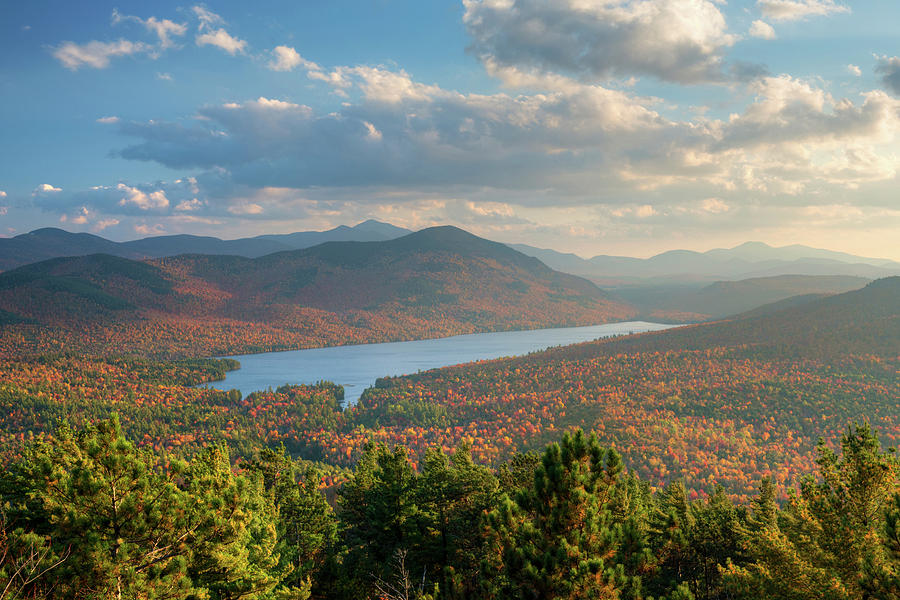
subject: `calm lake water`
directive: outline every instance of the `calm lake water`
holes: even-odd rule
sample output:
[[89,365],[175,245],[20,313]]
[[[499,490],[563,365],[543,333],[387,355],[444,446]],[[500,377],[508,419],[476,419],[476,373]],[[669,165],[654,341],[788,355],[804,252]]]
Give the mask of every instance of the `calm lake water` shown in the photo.
[[435,368],[479,360],[521,355],[555,346],[573,344],[618,335],[666,329],[673,326],[640,321],[633,321],[592,326],[474,334],[405,342],[353,345],[302,350],[230,356],[241,363],[241,369],[227,373],[226,380],[205,384],[218,389],[238,389],[244,394],[288,384],[313,383],[324,379],[345,386],[345,403],[352,404],[380,377],[411,374]]

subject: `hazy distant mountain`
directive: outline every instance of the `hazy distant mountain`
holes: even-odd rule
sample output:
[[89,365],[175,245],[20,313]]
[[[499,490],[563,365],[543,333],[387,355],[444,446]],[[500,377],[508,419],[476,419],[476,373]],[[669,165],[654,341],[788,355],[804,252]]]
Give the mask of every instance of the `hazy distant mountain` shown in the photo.
[[[896,357],[900,332],[900,277],[888,277],[871,282],[861,289],[825,297],[804,297],[754,310],[723,321],[676,329],[601,344],[607,352],[690,350],[743,345],[769,349],[785,356],[843,356],[854,354]],[[573,354],[578,347],[572,347]],[[566,354],[565,348],[559,354]]]
[[382,241],[392,239],[411,233],[409,230],[373,220],[369,220],[352,227],[342,226],[326,231],[315,231],[276,235],[268,235],[230,240],[223,240],[214,237],[187,235],[157,236],[125,242],[114,242],[95,235],[84,233],[72,233],[56,228],[40,229],[8,239],[0,239],[0,270],[8,270],[19,266],[52,258],[102,253],[131,259],[154,258],[184,254],[199,254],[232,255],[253,258],[280,251],[301,249],[329,241]]
[[586,259],[577,256],[523,245],[512,245],[516,250],[538,258],[553,268],[586,277],[605,285],[647,279],[667,278],[677,282],[698,281],[735,280],[782,275],[836,275],[862,277],[870,279],[900,274],[900,263],[885,259],[862,257],[798,245],[775,247],[759,242],[749,242],[730,249],[716,249],[701,253],[687,250],[672,250],[646,259],[601,255]]
[[726,317],[801,295],[830,295],[862,288],[872,280],[858,277],[835,276],[779,275],[773,277],[753,278],[736,281],[720,281],[709,285],[692,283],[682,284],[665,283],[624,286],[615,289],[615,295],[635,306],[645,318],[653,319],[683,321],[698,321]]
[[[279,252],[256,258],[192,254],[144,261],[101,255],[52,259],[0,273],[0,310],[5,322],[25,321],[71,331],[66,347],[91,347],[93,343],[114,344],[109,338],[119,335],[145,350],[164,351],[185,345],[185,330],[192,344],[213,352],[280,348],[393,339],[409,339],[481,331],[599,323],[630,318],[636,312],[583,278],[552,270],[537,259],[453,227],[435,227],[383,242],[328,242],[305,249]],[[103,343],[83,336],[84,326],[102,330]]]

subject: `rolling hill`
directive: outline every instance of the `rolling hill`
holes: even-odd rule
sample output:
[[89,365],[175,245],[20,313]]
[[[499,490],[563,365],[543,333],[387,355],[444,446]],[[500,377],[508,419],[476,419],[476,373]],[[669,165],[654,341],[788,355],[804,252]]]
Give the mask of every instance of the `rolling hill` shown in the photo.
[[[858,290],[799,303],[785,302],[728,320],[546,350],[526,356],[454,366],[380,381],[377,388],[366,391],[353,413],[360,421],[377,425],[377,440],[414,444],[414,452],[422,452],[431,439],[449,445],[473,438],[473,454],[488,461],[519,450],[540,447],[562,432],[577,428],[595,432],[603,444],[616,448],[650,485],[661,487],[678,478],[698,495],[713,493],[718,484],[745,502],[753,495],[762,477],[770,477],[779,486],[815,469],[819,437],[833,445],[850,423],[870,423],[887,447],[900,443],[900,276],[877,280]],[[339,457],[340,450],[360,437],[356,431],[308,437],[323,455]],[[408,431],[418,432],[412,443]]]
[[[900,276],[878,279],[857,290],[830,296],[804,295],[760,307],[725,320],[673,329],[660,333],[645,334],[603,344],[604,352],[657,351],[701,351],[713,348],[731,347],[752,348],[764,353],[789,357],[816,358],[856,354],[882,357],[894,360],[900,359]],[[569,351],[580,352],[574,345]]]
[[13,351],[23,345],[34,352],[52,350],[170,354],[217,354],[441,336],[480,331],[591,324],[628,318],[635,312],[582,278],[554,271],[536,259],[452,227],[437,227],[380,242],[328,242],[308,249],[280,252],[257,258],[194,254],[139,261],[104,254],[54,259],[25,266],[0,274],[0,308],[3,312],[2,351]]
[[368,220],[352,227],[343,225],[327,231],[311,231],[227,240],[205,236],[183,235],[156,236],[125,242],[115,242],[89,233],[72,233],[56,228],[40,229],[8,239],[0,239],[0,270],[8,270],[16,267],[57,257],[78,256],[101,253],[132,259],[156,258],[189,253],[198,254],[233,255],[253,258],[280,251],[301,249],[330,241],[383,241],[409,234],[409,230],[372,220]]

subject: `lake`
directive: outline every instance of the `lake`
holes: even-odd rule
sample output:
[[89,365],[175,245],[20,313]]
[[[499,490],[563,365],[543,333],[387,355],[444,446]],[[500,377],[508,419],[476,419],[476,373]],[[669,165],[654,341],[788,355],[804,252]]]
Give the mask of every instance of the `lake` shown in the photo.
[[521,355],[555,346],[566,345],[619,335],[667,329],[673,325],[637,321],[592,326],[471,334],[443,338],[401,342],[341,346],[300,350],[229,356],[241,362],[241,369],[227,373],[225,381],[212,382],[203,385],[220,389],[239,389],[245,394],[286,384],[311,383],[326,380],[345,386],[345,403],[354,404],[366,388],[371,387],[379,377],[413,374],[421,371],[473,361]]

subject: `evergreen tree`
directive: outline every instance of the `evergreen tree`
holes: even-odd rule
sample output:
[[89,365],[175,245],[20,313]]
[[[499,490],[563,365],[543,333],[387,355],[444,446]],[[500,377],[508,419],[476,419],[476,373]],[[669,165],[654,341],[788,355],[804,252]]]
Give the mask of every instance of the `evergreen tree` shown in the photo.
[[175,463],[169,471],[162,469],[151,454],[138,450],[124,437],[118,418],[114,416],[77,434],[63,425],[53,438],[35,445],[16,471],[28,504],[19,504],[18,525],[25,531],[47,533],[53,544],[55,555],[68,557],[51,575],[57,584],[52,587],[52,597],[133,598],[150,599],[183,598],[193,592],[193,584],[186,574],[193,533],[188,500],[174,482],[180,466]]
[[[753,532],[746,547],[753,560],[746,566],[729,566],[726,579],[732,589],[747,598],[853,600],[879,596],[869,588],[882,585],[872,575],[876,566],[884,563],[883,545],[878,542],[891,525],[884,515],[889,499],[896,489],[900,466],[892,453],[883,452],[877,437],[866,424],[851,429],[842,436],[840,456],[820,442],[818,452],[819,480],[810,476],[803,480],[798,492],[792,490],[787,506],[767,525]],[[768,500],[759,499],[756,514],[770,512]]]
[[[418,508],[415,496],[415,474],[404,447],[398,446],[390,451],[386,446],[369,444],[358,463],[353,477],[343,487],[339,494],[339,512],[342,528],[341,535],[345,550],[342,566],[346,598],[367,597],[372,594],[376,581],[390,581],[393,577],[391,564],[398,552],[409,551],[417,535]],[[414,577],[421,577],[420,565],[415,565]]]
[[493,506],[497,493],[497,480],[488,469],[473,462],[468,447],[463,444],[450,458],[440,449],[430,449],[423,460],[422,473],[416,483],[416,494],[419,511],[418,537],[415,541],[414,552],[416,563],[427,567],[434,581],[438,582],[442,598],[467,598],[476,592],[478,566],[485,554],[484,541],[478,534],[481,516]]
[[[277,552],[277,512],[271,499],[264,491],[262,477],[236,475],[232,470],[227,450],[224,446],[212,446],[191,461],[185,477],[185,491],[191,502],[192,523],[195,533],[189,572],[194,583],[212,600],[228,600],[265,598],[284,579],[286,569],[279,569],[279,556]],[[300,590],[287,589],[287,597],[305,598],[308,594]]]
[[535,473],[533,486],[513,499],[504,497],[499,508],[489,514],[486,521],[487,535],[496,547],[485,576],[489,595],[505,598],[530,598],[551,600],[561,598],[616,598],[624,579],[623,567],[613,564],[621,534],[621,527],[614,522],[611,507],[621,475],[622,467],[618,453],[600,447],[595,436],[586,437],[580,430],[573,435],[566,434],[560,444],[552,444],[544,452],[541,465]]
[[255,459],[243,463],[243,468],[261,477],[266,491],[278,512],[276,527],[278,540],[279,571],[286,574],[281,586],[290,588],[309,589],[315,576],[324,563],[327,551],[334,549],[337,530],[337,521],[333,511],[318,487],[321,476],[315,469],[304,469],[288,456],[283,447],[278,451],[263,447]]

